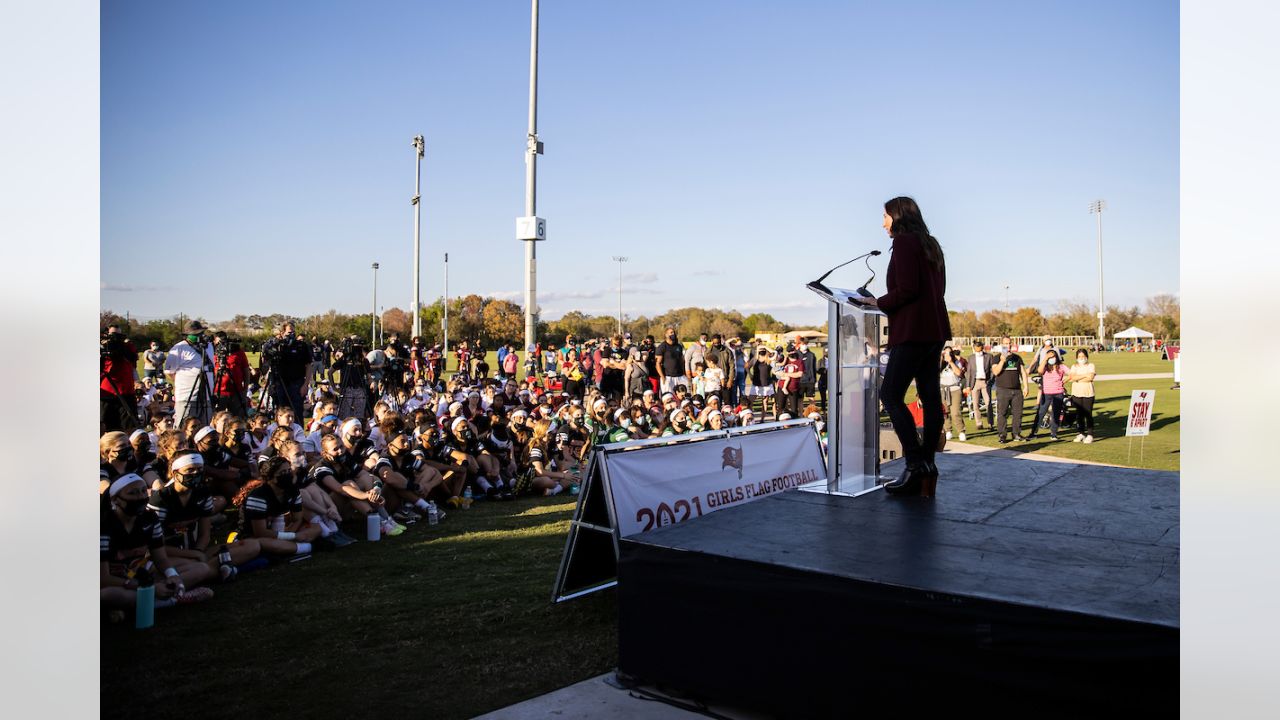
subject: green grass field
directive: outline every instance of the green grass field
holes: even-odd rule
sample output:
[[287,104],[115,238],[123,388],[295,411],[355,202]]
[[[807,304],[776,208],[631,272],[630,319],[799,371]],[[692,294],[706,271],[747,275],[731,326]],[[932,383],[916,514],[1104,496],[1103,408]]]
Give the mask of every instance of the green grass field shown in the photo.
[[249,573],[228,586],[214,585],[216,596],[203,604],[158,610],[155,628],[136,632],[130,622],[103,625],[99,639],[102,717],[152,717],[175,714],[191,718],[258,717],[337,718],[370,717],[468,718],[609,671],[616,663],[616,595],[610,590],[555,607],[549,601],[575,497],[477,503],[472,509],[451,511],[439,526],[415,525],[400,537],[315,555],[309,559]]

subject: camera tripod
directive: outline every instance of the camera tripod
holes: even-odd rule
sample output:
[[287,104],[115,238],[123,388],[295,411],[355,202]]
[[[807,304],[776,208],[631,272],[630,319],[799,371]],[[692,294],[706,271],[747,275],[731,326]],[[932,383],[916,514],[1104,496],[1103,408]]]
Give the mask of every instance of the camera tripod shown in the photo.
[[183,405],[183,410],[180,416],[176,418],[176,424],[181,425],[188,417],[197,417],[206,423],[210,421],[212,406],[212,390],[209,386],[208,374],[212,371],[207,354],[207,345],[204,341],[191,345],[199,354],[201,361],[200,369]]
[[[139,426],[139,418],[136,412],[130,409],[128,405],[124,400],[115,381],[106,371],[104,359],[100,364],[100,386],[102,380],[106,380],[117,403],[121,409],[120,418],[120,429],[124,431],[130,431]],[[101,421],[105,424],[106,413],[100,411]]]

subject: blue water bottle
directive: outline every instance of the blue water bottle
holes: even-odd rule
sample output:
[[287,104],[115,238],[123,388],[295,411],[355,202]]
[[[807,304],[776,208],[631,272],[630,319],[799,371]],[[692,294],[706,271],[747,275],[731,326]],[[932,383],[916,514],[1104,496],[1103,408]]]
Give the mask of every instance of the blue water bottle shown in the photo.
[[138,588],[136,592],[135,611],[135,629],[146,629],[154,626],[155,594],[154,579],[147,566],[138,571],[137,576]]

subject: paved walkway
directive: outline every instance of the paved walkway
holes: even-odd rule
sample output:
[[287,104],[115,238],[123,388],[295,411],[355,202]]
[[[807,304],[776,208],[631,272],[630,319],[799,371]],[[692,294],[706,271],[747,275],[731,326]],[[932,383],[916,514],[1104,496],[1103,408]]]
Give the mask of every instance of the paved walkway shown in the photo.
[[1170,379],[1174,377],[1173,373],[1132,373],[1128,374],[1113,374],[1109,375],[1103,374],[1095,376],[1095,381],[1122,380],[1159,379],[1165,378]]
[[[613,671],[520,703],[480,716],[475,720],[543,720],[550,717],[559,720],[682,720],[707,717],[701,714],[690,712],[657,700],[647,699],[611,683]],[[709,709],[720,715],[740,720],[758,720],[767,716],[742,711],[719,705],[710,705]]]

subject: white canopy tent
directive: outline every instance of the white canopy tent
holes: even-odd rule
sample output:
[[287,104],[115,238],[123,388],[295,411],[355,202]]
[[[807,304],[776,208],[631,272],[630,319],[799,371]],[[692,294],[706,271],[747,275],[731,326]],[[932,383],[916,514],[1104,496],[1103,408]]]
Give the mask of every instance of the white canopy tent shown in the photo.
[[1134,325],[1127,329],[1114,334],[1112,338],[1119,339],[1153,339],[1154,335],[1147,331],[1140,329]]

